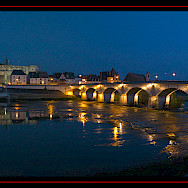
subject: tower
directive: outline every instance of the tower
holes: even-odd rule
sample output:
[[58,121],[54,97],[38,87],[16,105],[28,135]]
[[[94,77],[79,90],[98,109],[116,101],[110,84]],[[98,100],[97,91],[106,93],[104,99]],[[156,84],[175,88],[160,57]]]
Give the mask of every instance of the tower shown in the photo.
[[6,55],[6,59],[4,63],[6,65],[10,64],[9,63],[9,59],[8,61],[7,57]]
[[146,81],[150,81],[150,74],[151,73],[147,72],[145,78],[146,76]]

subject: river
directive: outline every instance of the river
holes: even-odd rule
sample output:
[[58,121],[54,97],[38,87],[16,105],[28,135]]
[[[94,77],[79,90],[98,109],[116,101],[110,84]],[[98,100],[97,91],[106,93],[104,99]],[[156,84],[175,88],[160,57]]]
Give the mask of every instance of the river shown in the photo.
[[188,157],[188,112],[175,112],[154,110],[143,108],[121,106],[114,104],[100,103],[85,101],[31,101],[29,102],[12,102],[9,105],[0,107],[0,177],[18,176],[25,177],[31,176],[38,177],[54,177],[59,176],[63,177],[92,176],[98,173],[104,172],[119,171],[128,168],[136,167],[140,165],[146,165],[152,162],[157,162],[170,159],[176,157]]

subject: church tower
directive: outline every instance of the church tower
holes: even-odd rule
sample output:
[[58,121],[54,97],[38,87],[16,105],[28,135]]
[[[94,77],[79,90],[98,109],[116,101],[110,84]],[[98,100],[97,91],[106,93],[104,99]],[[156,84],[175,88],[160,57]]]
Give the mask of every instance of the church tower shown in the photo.
[[147,72],[145,78],[146,76],[146,81],[150,81],[150,74],[151,73]]

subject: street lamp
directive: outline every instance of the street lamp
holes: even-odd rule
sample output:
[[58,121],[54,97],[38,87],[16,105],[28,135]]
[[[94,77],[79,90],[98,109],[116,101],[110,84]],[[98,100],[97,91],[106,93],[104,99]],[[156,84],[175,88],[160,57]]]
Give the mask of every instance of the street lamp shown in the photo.
[[158,75],[155,76],[156,80],[158,79]]
[[167,73],[165,73],[165,79],[167,82]]
[[174,82],[174,78],[176,74],[175,73],[171,74],[173,75],[173,80]]

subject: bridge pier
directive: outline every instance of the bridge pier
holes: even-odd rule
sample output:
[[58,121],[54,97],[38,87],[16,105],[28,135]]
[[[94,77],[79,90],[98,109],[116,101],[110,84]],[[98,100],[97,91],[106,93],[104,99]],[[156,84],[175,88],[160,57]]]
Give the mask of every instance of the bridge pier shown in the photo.
[[95,90],[93,93],[93,100],[96,100],[97,98],[97,92]]
[[110,102],[114,102],[115,98],[115,93],[112,93],[110,96]]
[[120,97],[120,104],[125,105],[127,105],[127,94],[121,94]]
[[158,96],[149,96],[148,107],[151,108],[158,108],[159,106],[158,100]]
[[98,102],[104,102],[104,93],[98,93]]
[[74,95],[73,92],[74,91],[69,90],[64,93],[67,95]]
[[138,93],[136,93],[134,97],[134,105],[138,105]]
[[87,96],[86,92],[81,92],[81,100],[87,100]]

